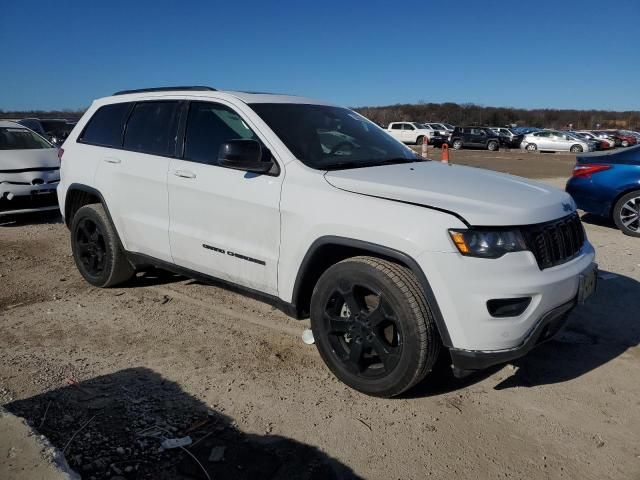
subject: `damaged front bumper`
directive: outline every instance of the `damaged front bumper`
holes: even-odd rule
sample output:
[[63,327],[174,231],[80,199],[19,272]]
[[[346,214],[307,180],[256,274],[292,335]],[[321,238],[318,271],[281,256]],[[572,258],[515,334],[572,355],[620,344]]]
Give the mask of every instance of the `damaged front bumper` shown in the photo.
[[44,169],[27,169],[0,172],[0,215],[58,209],[56,190],[59,182],[59,168],[46,168]]

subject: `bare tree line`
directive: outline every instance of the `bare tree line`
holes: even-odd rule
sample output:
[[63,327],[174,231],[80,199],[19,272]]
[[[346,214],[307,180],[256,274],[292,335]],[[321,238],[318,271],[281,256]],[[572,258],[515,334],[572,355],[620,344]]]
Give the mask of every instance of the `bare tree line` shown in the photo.
[[70,110],[70,109],[46,111],[46,110],[11,111],[5,111],[0,108],[0,119],[18,119],[27,118],[50,119],[61,119],[78,120],[84,112],[84,110]]
[[[526,109],[506,107],[489,107],[468,103],[464,104],[450,103],[421,103],[415,104],[401,104],[373,107],[358,107],[354,109],[371,120],[385,127],[393,121],[444,122],[456,125],[482,125],[499,126],[515,124],[519,126],[554,128],[565,128],[572,123],[574,129],[613,128],[640,130],[640,111],[571,110],[559,109]],[[77,121],[82,115],[84,110],[53,110],[5,111],[0,108],[0,118],[9,119],[32,118],[63,118]]]
[[456,125],[479,125],[498,126],[513,125],[546,128],[565,128],[572,123],[574,129],[612,128],[635,129],[640,129],[640,111],[571,110],[565,109],[528,109],[505,107],[489,107],[468,103],[464,104],[450,103],[421,103],[415,104],[399,104],[387,106],[354,108],[358,112],[378,124],[386,127],[391,121],[444,122]]

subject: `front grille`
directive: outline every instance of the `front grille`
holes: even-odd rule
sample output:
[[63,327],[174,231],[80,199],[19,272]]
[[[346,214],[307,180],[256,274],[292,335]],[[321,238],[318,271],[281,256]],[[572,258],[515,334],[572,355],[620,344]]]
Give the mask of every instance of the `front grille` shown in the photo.
[[540,268],[545,269],[567,262],[577,255],[583,246],[585,239],[584,231],[579,217],[576,212],[570,215],[561,219],[546,223],[522,227],[522,231],[528,246],[533,253]]

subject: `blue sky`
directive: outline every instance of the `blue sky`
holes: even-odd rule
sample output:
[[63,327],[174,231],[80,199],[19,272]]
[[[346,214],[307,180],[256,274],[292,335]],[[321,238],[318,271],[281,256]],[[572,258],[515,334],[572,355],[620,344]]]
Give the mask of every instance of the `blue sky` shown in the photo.
[[0,13],[1,72],[0,77],[0,109],[33,109],[83,108],[93,99],[121,89],[168,85],[203,84],[220,88],[291,93],[320,98],[348,106],[447,101],[498,106],[640,110],[640,42],[638,38],[640,0],[618,0],[612,3],[591,0],[483,1],[334,1],[236,1],[168,2],[160,0],[116,1],[28,1],[4,1]]

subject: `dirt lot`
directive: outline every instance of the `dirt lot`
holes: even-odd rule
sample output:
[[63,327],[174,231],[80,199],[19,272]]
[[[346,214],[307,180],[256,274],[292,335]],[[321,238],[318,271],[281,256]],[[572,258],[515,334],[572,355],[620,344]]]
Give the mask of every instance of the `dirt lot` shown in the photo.
[[[73,265],[66,227],[53,215],[32,215],[0,226],[0,405],[25,418],[66,454],[69,464],[86,478],[206,478],[198,461],[211,478],[365,478],[369,479],[478,478],[513,478],[640,479],[640,241],[625,237],[606,223],[584,218],[588,236],[597,249],[602,272],[596,298],[573,313],[569,327],[560,337],[542,346],[520,361],[460,380],[443,375],[428,379],[403,398],[388,400],[369,398],[347,388],[329,374],[313,346],[303,345],[300,336],[307,322],[293,321],[271,307],[223,289],[160,272],[144,274],[120,289],[98,290],[84,282]],[[528,154],[516,152],[454,152],[454,161],[527,175],[561,186],[575,159],[567,155]],[[160,449],[162,438],[190,436],[194,443],[184,449]]]

